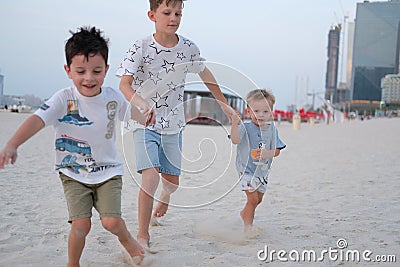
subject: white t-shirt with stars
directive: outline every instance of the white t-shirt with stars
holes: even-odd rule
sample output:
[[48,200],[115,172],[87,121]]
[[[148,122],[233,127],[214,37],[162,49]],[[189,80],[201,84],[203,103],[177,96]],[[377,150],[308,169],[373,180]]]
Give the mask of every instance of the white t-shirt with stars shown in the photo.
[[[143,39],[135,41],[126,54],[116,72],[116,76],[130,75],[134,77],[134,81],[132,86],[136,93],[144,99],[152,106],[156,113],[156,124],[147,128],[162,134],[178,134],[185,125],[184,102],[184,96],[185,82],[187,73],[199,73],[203,71],[205,67],[204,60],[200,55],[200,50],[192,41],[182,36],[178,35],[179,40],[177,45],[171,48],[164,47],[157,43],[152,35]],[[131,121],[125,130],[143,128],[143,126],[133,121]]]

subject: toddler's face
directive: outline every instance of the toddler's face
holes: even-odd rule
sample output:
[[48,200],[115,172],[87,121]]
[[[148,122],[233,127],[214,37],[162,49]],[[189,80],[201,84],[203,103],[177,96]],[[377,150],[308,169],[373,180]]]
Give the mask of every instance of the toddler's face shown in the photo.
[[273,106],[266,100],[265,99],[261,99],[259,100],[258,99],[254,100],[248,101],[248,107],[251,118],[254,124],[259,125],[257,126],[262,126],[266,124],[266,122],[270,121],[273,116],[272,114],[272,110]]
[[109,66],[105,64],[104,58],[99,54],[94,55],[90,55],[87,61],[84,55],[77,55],[73,57],[70,66],[65,65],[64,68],[67,73],[68,77],[73,80],[74,85],[76,86],[78,90],[83,96],[92,97],[98,95],[101,91],[101,87],[104,81],[105,76],[108,70]]

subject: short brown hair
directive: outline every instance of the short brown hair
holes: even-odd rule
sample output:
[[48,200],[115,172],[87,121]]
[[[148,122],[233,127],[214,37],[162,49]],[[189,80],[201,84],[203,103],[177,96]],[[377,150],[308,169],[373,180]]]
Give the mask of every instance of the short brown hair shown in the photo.
[[170,3],[175,4],[181,4],[183,8],[183,1],[185,1],[186,0],[149,0],[150,4],[150,10],[152,11],[156,11],[157,8],[165,1],[165,2],[168,7]]
[[254,100],[260,100],[265,99],[269,104],[273,106],[275,103],[275,97],[272,92],[272,91],[265,89],[256,89],[249,92],[246,97],[246,102],[248,102]]

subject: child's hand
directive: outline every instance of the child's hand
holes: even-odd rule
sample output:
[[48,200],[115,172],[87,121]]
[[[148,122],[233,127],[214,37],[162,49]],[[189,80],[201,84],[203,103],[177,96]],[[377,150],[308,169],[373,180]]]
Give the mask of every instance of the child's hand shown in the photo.
[[145,124],[144,124],[146,127],[150,125],[154,125],[156,122],[156,116],[154,110],[150,108],[150,109],[145,112],[144,111],[144,115],[146,118]]
[[155,115],[153,110],[151,109],[148,110],[146,114],[146,112],[142,113],[136,106],[132,105],[131,106],[131,117],[134,121],[135,120],[146,127],[152,124],[155,124]]
[[10,163],[13,164],[16,162],[17,156],[17,150],[15,147],[7,146],[0,152],[0,169],[3,169],[6,165]]
[[275,149],[272,150],[260,149],[260,153],[261,159],[266,159],[273,158],[275,155]]
[[146,118],[146,120],[144,124],[142,124],[146,126],[153,125],[156,123],[156,117],[154,109],[143,99],[140,97],[138,100],[139,104],[138,106],[140,107],[143,114]]
[[221,108],[224,113],[225,113],[228,118],[230,122],[232,122],[232,118],[235,116],[237,116],[237,112],[230,106],[225,104],[221,104]]
[[241,119],[240,114],[236,113],[231,117],[231,121],[232,125],[237,125],[241,124]]

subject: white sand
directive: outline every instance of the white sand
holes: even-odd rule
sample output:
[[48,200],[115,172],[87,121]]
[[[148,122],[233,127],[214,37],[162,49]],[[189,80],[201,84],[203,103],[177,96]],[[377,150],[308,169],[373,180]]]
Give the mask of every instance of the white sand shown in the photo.
[[[189,125],[184,133],[184,173],[181,178],[182,187],[173,195],[170,209],[161,226],[151,228],[152,243],[160,252],[151,256],[153,266],[309,266],[310,262],[280,262],[274,254],[275,261],[268,264],[257,259],[257,252],[267,246],[269,250],[299,251],[313,250],[319,255],[324,250],[335,249],[337,240],[344,237],[349,245],[344,250],[372,251],[371,259],[378,255],[395,255],[400,263],[400,148],[399,144],[400,119],[376,119],[332,125],[304,125],[296,132],[289,123],[278,126],[281,138],[289,145],[273,163],[268,190],[263,202],[256,212],[255,227],[252,238],[244,238],[239,213],[245,202],[245,197],[236,184],[237,176],[234,167],[235,149],[226,137],[227,133],[223,127]],[[67,211],[61,185],[54,170],[53,132],[51,128],[46,128],[20,148],[17,164],[0,171],[0,266],[64,266],[67,258],[67,239],[69,228],[67,221]],[[94,211],[93,224],[81,261],[82,266],[125,266],[117,239],[101,227],[98,215]],[[128,159],[123,191],[123,217],[135,237],[137,229],[137,203],[138,187],[134,181],[141,179],[134,172],[131,134],[119,140],[121,152]],[[0,147],[4,146],[9,137],[28,115],[0,112]],[[310,264],[314,266],[355,266],[354,262],[331,260],[326,254],[324,261]],[[356,266],[396,266],[395,263],[368,263],[362,260]]]

